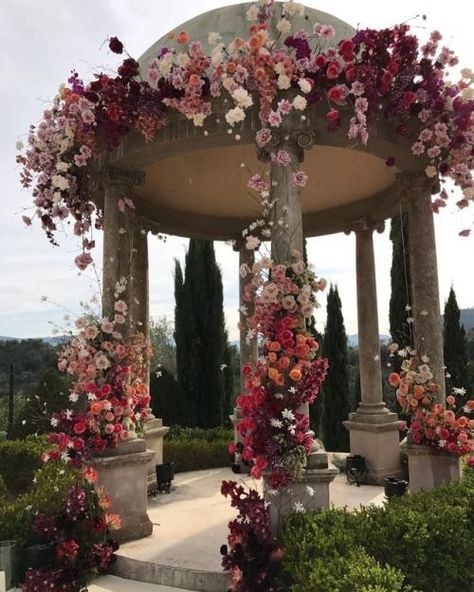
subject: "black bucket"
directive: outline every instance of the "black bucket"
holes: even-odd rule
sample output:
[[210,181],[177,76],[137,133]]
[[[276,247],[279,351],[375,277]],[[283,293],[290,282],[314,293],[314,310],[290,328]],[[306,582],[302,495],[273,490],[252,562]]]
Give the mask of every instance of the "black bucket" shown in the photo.
[[390,499],[396,497],[400,497],[404,495],[407,491],[408,483],[406,480],[395,477],[386,477],[385,480],[384,490],[385,492],[385,496]]
[[155,466],[157,482],[157,490],[161,492],[164,491],[170,493],[171,483],[174,478],[174,461],[170,461],[165,463]]
[[346,478],[349,483],[356,483],[358,486],[366,480],[367,469],[366,464],[365,457],[358,455],[350,455],[346,457]]

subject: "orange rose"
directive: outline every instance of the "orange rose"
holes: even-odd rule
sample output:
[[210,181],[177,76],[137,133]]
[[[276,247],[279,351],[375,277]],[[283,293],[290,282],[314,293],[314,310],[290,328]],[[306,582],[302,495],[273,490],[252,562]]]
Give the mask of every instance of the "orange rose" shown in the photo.
[[275,382],[276,382],[279,373],[277,369],[273,367],[270,367],[268,371],[268,375],[269,379]]
[[228,74],[234,74],[237,68],[236,64],[233,62],[229,62],[227,65],[226,69]]
[[389,383],[392,387],[396,387],[399,385],[400,381],[400,377],[398,373],[394,372],[393,372],[389,375],[388,379]]
[[269,352],[268,355],[268,359],[271,364],[276,363],[277,359],[277,354],[274,352]]
[[403,396],[408,394],[408,386],[406,383],[402,382],[399,385],[399,393]]
[[300,369],[295,367],[290,371],[289,375],[292,380],[296,382],[300,380],[301,380],[302,376]]
[[177,35],[176,40],[176,42],[180,44],[185,44],[189,42],[189,36],[187,32],[186,31],[182,31]]
[[277,386],[283,386],[285,381],[283,375],[279,373],[277,377],[277,378],[276,382]]
[[464,416],[462,416],[457,419],[456,423],[458,427],[463,428],[467,426],[468,425],[468,421],[466,417]]
[[446,403],[451,406],[455,404],[455,397],[452,395],[448,395],[446,398]]
[[415,385],[414,390],[414,397],[419,400],[423,398],[424,394],[425,391],[423,386],[421,385]]
[[272,352],[277,352],[281,350],[281,344],[277,341],[273,341],[268,344],[267,345],[267,349]]
[[410,401],[410,405],[415,408],[418,406],[418,400],[414,398],[413,397]]
[[249,39],[248,43],[251,50],[256,52],[257,51],[263,46],[264,40],[264,36],[261,32],[257,32]]
[[286,370],[289,366],[290,362],[289,358],[285,356],[281,357],[278,363],[279,368],[282,370]]

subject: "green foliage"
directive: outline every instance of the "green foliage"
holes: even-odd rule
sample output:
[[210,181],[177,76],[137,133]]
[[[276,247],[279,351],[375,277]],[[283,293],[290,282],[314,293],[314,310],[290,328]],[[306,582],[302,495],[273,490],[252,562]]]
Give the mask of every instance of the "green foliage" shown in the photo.
[[188,441],[197,440],[209,442],[222,441],[228,443],[232,440],[234,436],[232,430],[225,428],[218,427],[209,429],[184,427],[177,425],[172,425],[167,435],[166,436],[165,443],[169,441]]
[[[448,485],[431,492],[421,492],[394,499],[382,507],[372,506],[353,513],[343,510],[326,510],[319,513],[293,514],[286,519],[281,542],[288,551],[282,563],[285,589],[294,592],[348,592],[353,589],[368,592],[392,592],[412,589],[424,592],[453,592],[464,589],[472,578],[472,563],[468,549],[474,533],[474,476],[471,470],[459,484]],[[401,574],[406,577],[405,588]]]
[[0,442],[0,475],[2,476],[8,491],[12,495],[17,495],[26,491],[32,487],[34,474],[41,465],[40,455],[44,448],[44,439],[32,437],[24,440],[6,440]]
[[0,499],[4,498],[8,495],[8,491],[4,480],[1,474],[0,475]]
[[[444,359],[447,371],[450,377],[446,379],[446,385],[448,391],[454,387],[468,387],[468,360],[466,334],[463,326],[460,322],[460,311],[457,302],[455,293],[452,287],[451,287],[448,299],[445,304],[444,313]],[[460,407],[468,397],[463,400],[460,399]]]
[[151,367],[155,368],[159,367],[164,368],[174,376],[176,376],[176,348],[174,342],[172,322],[166,316],[162,316],[155,320],[151,319],[149,328],[150,338],[153,350],[153,358],[151,362]]
[[69,466],[61,462],[51,462],[38,469],[35,475],[36,482],[33,489],[12,501],[6,500],[0,500],[0,540],[14,540],[21,544],[30,544],[37,541],[31,531],[34,518],[37,513],[55,514],[61,511],[67,491],[77,480],[77,472]]
[[341,302],[337,287],[331,286],[327,301],[327,318],[322,351],[322,355],[329,359],[329,369],[328,376],[322,388],[322,398],[321,435],[326,449],[332,451],[349,451],[349,434],[342,422],[348,419],[350,408],[347,339],[341,307]]
[[50,421],[52,414],[68,408],[69,404],[69,391],[71,384],[71,380],[70,376],[62,374],[56,369],[48,369],[40,378],[35,390],[34,394],[27,399],[23,408],[18,415],[13,425],[10,436],[13,438],[23,438],[30,434],[41,434],[50,431],[51,426]]
[[154,415],[163,419],[165,425],[193,425],[193,418],[188,407],[186,399],[182,390],[178,382],[171,372],[165,367],[160,367],[150,373],[150,384],[151,406]]
[[408,238],[408,218],[406,214],[402,214],[391,219],[390,239],[392,243],[391,290],[391,294],[389,308],[390,332],[394,342],[398,343],[401,348],[412,344],[410,324],[407,321],[409,314],[405,308],[411,304],[411,287],[409,257]]
[[176,261],[175,276],[175,336],[178,380],[181,386],[195,425],[202,427],[212,427],[223,424],[224,381],[221,366],[224,362],[224,351],[225,347],[224,330],[223,295],[221,273],[217,265],[212,241],[191,239],[185,261],[184,280],[180,264]]

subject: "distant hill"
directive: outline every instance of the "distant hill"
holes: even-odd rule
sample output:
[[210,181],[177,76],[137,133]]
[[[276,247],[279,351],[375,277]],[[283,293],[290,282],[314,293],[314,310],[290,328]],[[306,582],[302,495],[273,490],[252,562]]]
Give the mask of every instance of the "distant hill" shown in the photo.
[[17,341],[24,341],[39,340],[50,345],[55,346],[60,344],[64,342],[70,337],[62,335],[63,336],[45,337],[23,338],[10,337],[6,336],[0,336],[0,342]]
[[464,326],[465,330],[468,331],[472,329],[474,329],[474,308],[469,308],[467,309],[462,309],[460,310],[461,316],[461,322]]

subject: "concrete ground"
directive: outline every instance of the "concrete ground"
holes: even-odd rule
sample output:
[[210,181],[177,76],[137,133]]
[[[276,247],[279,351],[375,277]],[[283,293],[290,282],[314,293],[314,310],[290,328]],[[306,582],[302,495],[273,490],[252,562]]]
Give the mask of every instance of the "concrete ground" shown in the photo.
[[[228,522],[236,515],[236,510],[230,507],[229,501],[220,494],[221,481],[226,480],[242,480],[253,485],[253,479],[233,474],[230,469],[224,468],[176,474],[173,488],[170,494],[161,494],[149,500],[148,513],[154,525],[153,534],[147,538],[123,544],[117,553],[132,559],[170,566],[216,572],[221,572],[219,547],[226,542]],[[351,509],[370,504],[383,504],[384,498],[383,487],[363,485],[359,487],[346,483],[345,475],[340,474],[330,486],[330,502],[336,507],[347,507]],[[257,485],[261,487],[261,480]]]
[[107,575],[98,579],[88,588],[89,592],[190,592],[183,590],[170,587],[127,580],[114,576]]

